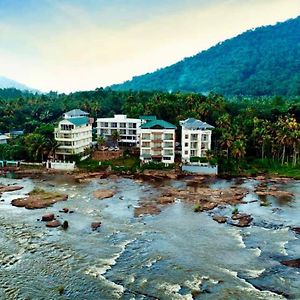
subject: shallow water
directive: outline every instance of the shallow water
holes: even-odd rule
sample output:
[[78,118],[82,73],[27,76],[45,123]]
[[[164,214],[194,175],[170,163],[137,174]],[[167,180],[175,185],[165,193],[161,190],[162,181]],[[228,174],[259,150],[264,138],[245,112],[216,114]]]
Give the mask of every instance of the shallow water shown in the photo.
[[[300,278],[299,269],[291,268],[281,265],[279,260],[299,258],[300,254],[299,236],[289,229],[292,225],[300,227],[300,181],[293,181],[282,188],[295,193],[296,197],[290,201],[283,201],[270,197],[271,207],[261,207],[258,202],[251,202],[259,197],[252,192],[258,183],[254,180],[246,180],[239,184],[251,190],[244,200],[251,203],[238,205],[239,211],[251,213],[254,219],[251,227],[239,228],[226,224],[219,224],[212,220],[210,213],[194,213],[192,205],[178,201],[164,208],[160,215],[134,218],[134,207],[138,206],[140,199],[154,196],[157,192],[157,187],[143,183],[137,183],[130,179],[98,180],[83,184],[78,184],[61,177],[50,177],[45,180],[15,179],[0,178],[0,184],[16,184],[24,186],[23,190],[3,194],[0,206],[0,299],[193,299],[199,290],[198,299],[300,299]],[[35,186],[50,190],[55,190],[69,194],[69,201],[57,203],[52,207],[39,210],[28,210],[11,206],[10,201],[32,190]],[[37,221],[44,213],[53,212],[59,215],[59,220],[68,220],[70,228],[66,231],[46,228],[44,223]],[[112,199],[97,200],[92,195],[95,190],[113,188],[118,191]],[[237,182],[221,180],[211,183],[211,188],[227,188]],[[99,231],[91,231],[90,224],[95,221],[101,221],[103,225]],[[169,181],[162,184],[178,187],[185,187],[184,181]],[[214,211],[229,216],[233,208],[229,206]],[[64,207],[74,210],[74,214],[65,214],[57,212]]]

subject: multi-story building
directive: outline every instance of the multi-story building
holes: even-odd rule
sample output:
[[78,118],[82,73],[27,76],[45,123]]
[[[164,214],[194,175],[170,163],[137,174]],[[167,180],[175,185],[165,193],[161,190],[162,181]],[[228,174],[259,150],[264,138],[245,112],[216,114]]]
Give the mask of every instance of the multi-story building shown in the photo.
[[92,141],[92,127],[93,119],[87,118],[88,114],[80,110],[73,110],[64,114],[64,120],[60,121],[57,128],[55,128],[55,140],[59,143],[59,147],[56,150],[56,157],[63,160],[67,159],[70,155],[82,155],[86,149],[90,148]]
[[154,161],[166,163],[174,163],[175,157],[175,134],[176,126],[168,122],[162,120],[158,120],[154,119],[145,123],[141,125],[140,134],[140,157],[141,161],[146,162]]
[[97,135],[102,136],[107,140],[111,139],[111,137],[114,131],[118,131],[120,136],[119,142],[123,144],[128,146],[137,145],[138,141],[140,126],[142,122],[141,119],[127,118],[127,115],[114,115],[114,118],[97,118]]
[[193,118],[189,118],[183,121],[180,121],[180,125],[182,126],[182,161],[188,163],[191,161],[191,157],[205,157],[207,151],[211,149],[211,138],[212,130],[214,127],[206,123]]

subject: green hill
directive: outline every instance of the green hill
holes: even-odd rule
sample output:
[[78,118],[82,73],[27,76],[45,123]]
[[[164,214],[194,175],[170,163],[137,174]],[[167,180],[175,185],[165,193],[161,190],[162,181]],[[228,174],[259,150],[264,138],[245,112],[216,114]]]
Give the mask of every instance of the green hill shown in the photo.
[[254,96],[271,95],[286,95],[291,96],[300,95],[300,17],[272,26],[266,26],[251,30],[218,44],[213,47],[194,56],[185,59],[171,66],[141,76],[133,77],[133,79],[122,84],[113,85],[111,88],[115,90],[149,90],[203,92],[213,91],[227,95],[250,95]]

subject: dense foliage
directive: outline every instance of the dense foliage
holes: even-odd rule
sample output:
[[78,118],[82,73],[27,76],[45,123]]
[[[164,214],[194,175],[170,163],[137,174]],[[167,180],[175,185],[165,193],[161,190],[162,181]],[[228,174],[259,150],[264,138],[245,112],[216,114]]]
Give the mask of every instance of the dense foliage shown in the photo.
[[285,95],[292,96],[300,94],[300,16],[298,18],[272,26],[261,27],[255,30],[250,30],[232,39],[227,40],[215,46],[192,57],[183,60],[169,67],[161,69],[153,73],[149,73],[142,76],[134,77],[132,81],[128,81],[123,84],[111,86],[115,90],[141,90],[182,91],[199,92],[204,93],[208,91],[212,91],[226,95],[250,95],[254,96],[273,95]]
[[[218,94],[211,93],[207,96],[193,93],[135,92],[119,92],[108,90],[98,89],[94,91],[73,93],[69,95],[53,93],[47,95],[31,94],[25,93],[22,97],[13,98],[10,93],[15,94],[16,90],[0,90],[0,132],[6,132],[16,129],[25,130],[25,135],[11,140],[8,145],[0,145],[0,159],[23,159],[37,161],[43,160],[52,155],[58,145],[54,142],[53,128],[64,112],[75,108],[79,108],[89,112],[92,117],[98,117],[111,116],[115,113],[124,113],[131,117],[137,117],[141,115],[153,115],[179,126],[179,121],[193,116],[216,127],[213,134],[213,153],[209,152],[207,158],[210,162],[213,157],[217,158],[225,170],[238,168],[249,159],[262,158],[265,164],[268,160],[282,164],[299,165],[300,141],[300,97],[287,98],[277,97],[241,98],[226,99]],[[177,130],[177,140],[180,140],[180,130]]]

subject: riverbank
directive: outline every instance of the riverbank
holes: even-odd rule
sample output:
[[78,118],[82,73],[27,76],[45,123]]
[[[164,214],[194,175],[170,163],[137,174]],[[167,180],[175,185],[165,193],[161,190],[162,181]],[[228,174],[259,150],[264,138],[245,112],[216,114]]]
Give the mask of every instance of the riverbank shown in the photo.
[[[177,178],[148,177],[135,178],[131,175],[106,174],[107,178],[100,178],[100,173],[94,173],[94,178],[78,182],[72,174],[63,173],[49,174],[45,173],[33,179],[17,179],[1,178],[1,184],[8,186],[22,186],[23,189],[3,193],[0,214],[0,238],[3,246],[0,250],[0,297],[17,299],[36,298],[48,300],[59,298],[59,290],[66,297],[72,299],[129,299],[134,298],[169,299],[210,299],[229,298],[250,300],[254,299],[297,299],[300,295],[298,290],[299,282],[298,276],[299,242],[299,182],[291,179],[245,178],[222,179],[204,176]],[[33,210],[11,206],[11,200],[25,197],[35,188],[67,195],[69,200],[56,203],[50,207]],[[49,226],[60,225],[56,228],[47,227],[46,218],[50,216],[55,218]],[[264,196],[270,203],[266,206],[260,206]],[[36,290],[36,283],[46,288]],[[249,220],[250,226],[243,227]],[[62,224],[69,224],[65,230]],[[152,211],[144,211],[152,206]],[[276,190],[281,193],[275,195]],[[296,196],[285,197],[292,194]]]

